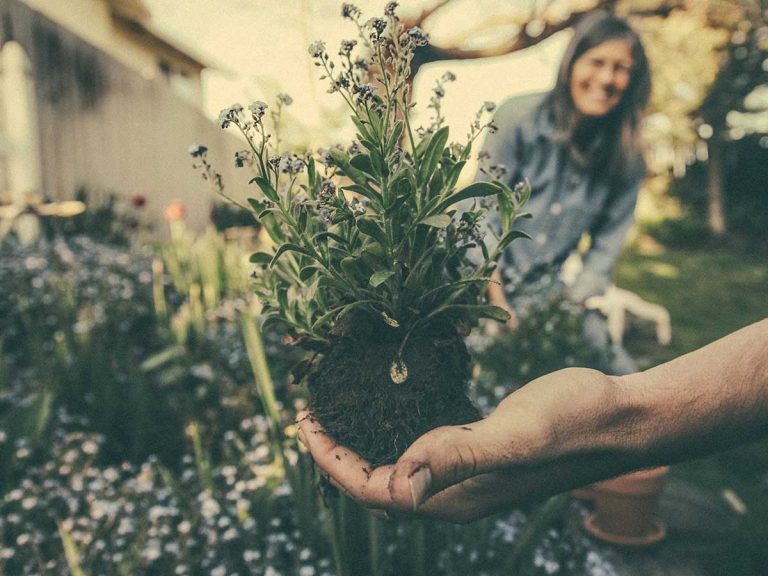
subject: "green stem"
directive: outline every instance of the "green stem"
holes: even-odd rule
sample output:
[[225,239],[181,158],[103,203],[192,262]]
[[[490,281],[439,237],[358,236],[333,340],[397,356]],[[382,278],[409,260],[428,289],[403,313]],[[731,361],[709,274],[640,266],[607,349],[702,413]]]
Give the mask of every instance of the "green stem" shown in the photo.
[[282,434],[279,410],[274,390],[274,386],[268,366],[261,336],[254,320],[249,314],[240,313],[239,318],[242,332],[255,381],[257,392],[269,421],[270,439],[276,463],[280,468],[284,468],[284,461],[282,449],[283,434]]
[[347,572],[346,567],[344,551],[344,536],[341,527],[342,522],[341,519],[340,499],[339,499],[329,507],[325,516],[326,528],[329,534],[336,572],[336,576],[346,576]]
[[414,561],[416,564],[414,572],[415,576],[427,576],[426,567],[426,539],[425,526],[424,522],[420,522],[415,526],[414,543]]
[[369,515],[368,522],[369,544],[370,572],[371,576],[382,576],[382,571],[381,559],[382,557],[381,544],[383,537],[381,522],[376,516]]
[[570,494],[564,493],[550,498],[542,505],[536,511],[528,520],[523,528],[521,533],[512,546],[512,550],[505,567],[500,573],[520,575],[523,564],[529,560],[535,546],[543,532],[551,525],[554,520],[560,517],[570,501]]

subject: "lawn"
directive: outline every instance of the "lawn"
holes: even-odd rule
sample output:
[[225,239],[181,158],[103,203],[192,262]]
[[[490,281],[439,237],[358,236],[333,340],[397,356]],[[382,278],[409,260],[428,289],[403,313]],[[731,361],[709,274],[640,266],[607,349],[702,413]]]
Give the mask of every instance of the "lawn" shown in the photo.
[[[646,238],[642,238],[625,250],[617,269],[617,284],[639,294],[647,300],[664,305],[670,311],[673,333],[672,344],[666,349],[651,343],[652,332],[648,327],[634,324],[627,335],[627,347],[643,361],[650,365],[693,350],[744,326],[768,316],[768,256],[759,252],[747,253],[725,246],[694,248],[665,248]],[[746,513],[741,515],[735,532],[712,556],[712,573],[733,576],[764,574],[768,559],[768,440],[710,457],[678,465],[673,468],[674,476],[718,494],[728,489],[734,492],[746,507]]]

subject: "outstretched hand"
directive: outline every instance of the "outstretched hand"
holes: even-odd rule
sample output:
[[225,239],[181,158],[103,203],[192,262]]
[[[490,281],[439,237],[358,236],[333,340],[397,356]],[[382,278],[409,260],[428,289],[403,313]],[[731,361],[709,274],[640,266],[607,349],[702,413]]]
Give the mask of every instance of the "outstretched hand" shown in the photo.
[[[468,522],[504,509],[518,503],[560,492],[605,476],[594,469],[586,475],[558,457],[565,451],[589,451],[572,433],[570,439],[562,434],[585,429],[585,419],[594,418],[594,405],[603,406],[613,392],[613,382],[599,372],[583,369],[566,369],[538,379],[507,397],[488,418],[465,425],[440,427],[429,432],[416,440],[395,464],[372,468],[364,458],[333,440],[309,411],[298,415],[299,436],[319,467],[332,483],[360,504],[377,514],[430,516],[456,522]],[[558,417],[568,413],[565,419]]]
[[701,349],[641,373],[623,377],[609,377],[595,370],[571,368],[545,375],[509,395],[487,419],[465,425],[436,428],[416,440],[395,464],[374,469],[360,456],[333,441],[309,412],[299,415],[299,434],[321,470],[340,488],[364,506],[378,513],[421,514],[458,522],[472,521],[520,502],[536,499],[646,466],[659,465],[703,455],[767,436],[768,424],[768,320],[763,320],[725,337]]

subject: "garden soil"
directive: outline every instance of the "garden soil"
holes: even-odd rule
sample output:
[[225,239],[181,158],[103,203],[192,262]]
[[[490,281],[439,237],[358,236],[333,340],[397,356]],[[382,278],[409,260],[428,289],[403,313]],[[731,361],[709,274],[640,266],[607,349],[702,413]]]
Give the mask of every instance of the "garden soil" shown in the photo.
[[471,368],[471,359],[463,340],[450,323],[435,323],[411,335],[401,355],[409,375],[401,385],[394,383],[389,373],[402,341],[402,329],[390,327],[382,321],[356,315],[345,322],[340,335],[329,352],[308,375],[310,405],[314,415],[336,442],[352,449],[375,466],[392,463],[421,435],[439,426],[466,424],[480,419],[480,414],[466,395]]

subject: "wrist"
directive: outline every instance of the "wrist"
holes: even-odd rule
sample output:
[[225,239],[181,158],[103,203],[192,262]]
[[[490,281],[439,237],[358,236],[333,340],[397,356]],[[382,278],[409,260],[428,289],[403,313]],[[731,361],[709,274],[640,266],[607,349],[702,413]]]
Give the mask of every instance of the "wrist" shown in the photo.
[[[549,419],[553,424],[552,440],[548,449],[553,458],[577,456],[591,456],[596,458],[609,474],[613,468],[641,467],[649,444],[646,422],[651,408],[646,405],[646,399],[627,377],[609,376],[599,371],[580,368],[573,368],[564,370],[563,386],[560,391],[561,398],[557,403],[559,414],[550,415]],[[561,416],[568,413],[568,419]]]
[[610,376],[612,390],[606,416],[603,424],[601,440],[603,449],[614,454],[629,466],[635,468],[653,465],[649,460],[649,455],[653,441],[653,427],[649,426],[654,410],[653,400],[638,382],[641,373],[625,376]]

